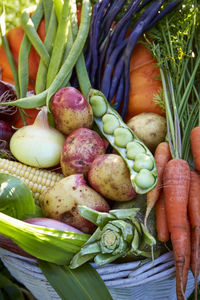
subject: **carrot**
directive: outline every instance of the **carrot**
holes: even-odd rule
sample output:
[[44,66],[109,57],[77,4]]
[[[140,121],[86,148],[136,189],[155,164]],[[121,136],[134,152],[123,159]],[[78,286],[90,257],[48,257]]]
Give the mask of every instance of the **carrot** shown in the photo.
[[198,127],[193,128],[190,135],[191,147],[193,155],[195,166],[198,171],[200,171],[200,126],[196,126]]
[[190,263],[191,270],[195,279],[195,299],[197,299],[198,278],[200,271],[200,178],[199,174],[195,171],[191,171],[191,177],[190,188],[189,201],[188,208],[189,218],[191,226],[191,238],[192,242],[191,257],[191,265]]
[[156,203],[156,227],[158,240],[162,242],[167,242],[169,239],[169,232],[166,215],[165,206],[164,192],[162,189],[162,191],[159,198]]
[[186,267],[189,265],[187,261],[191,258],[188,255],[188,250],[187,246],[190,241],[188,234],[188,224],[187,209],[189,197],[190,179],[190,169],[188,164],[185,160],[178,158],[174,158],[168,162],[165,168],[163,180],[164,186],[165,206],[168,226],[172,243],[173,249],[176,268],[176,291],[178,300],[186,299],[184,294],[185,284],[185,279]]
[[190,268],[191,254],[191,232],[189,220],[188,219],[187,226],[187,233],[188,237],[186,247],[186,254],[187,260],[186,258],[183,270],[183,290],[187,289],[186,288],[188,277],[188,273]]
[[171,158],[171,155],[169,145],[167,142],[161,142],[157,147],[154,154],[154,158],[156,163],[158,177],[158,181],[156,186],[154,189],[147,193],[147,207],[145,216],[144,221],[145,227],[146,225],[148,216],[155,204],[159,197],[161,190],[163,181],[163,177],[164,169],[167,163]]

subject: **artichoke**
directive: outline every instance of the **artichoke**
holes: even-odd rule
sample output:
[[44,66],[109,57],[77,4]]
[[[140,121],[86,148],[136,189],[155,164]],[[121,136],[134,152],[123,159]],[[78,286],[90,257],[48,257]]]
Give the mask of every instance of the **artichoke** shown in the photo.
[[155,244],[156,246],[156,239],[147,230],[141,221],[137,217],[140,211],[140,208],[117,209],[111,210],[108,213],[96,211],[85,206],[79,206],[78,208],[81,215],[98,226],[96,230],[80,250],[73,258],[70,263],[70,268],[76,268],[93,258],[96,265],[101,266],[121,258],[133,256],[152,257],[152,249]]

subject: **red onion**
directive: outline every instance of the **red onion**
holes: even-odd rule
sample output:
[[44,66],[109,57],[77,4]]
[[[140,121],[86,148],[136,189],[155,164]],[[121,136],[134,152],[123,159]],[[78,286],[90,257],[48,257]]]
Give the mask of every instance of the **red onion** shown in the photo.
[[57,220],[48,218],[33,218],[31,219],[27,219],[23,221],[29,223],[33,225],[41,226],[49,228],[54,229],[65,231],[77,233],[82,233],[81,231],[71,226]]
[[[15,92],[11,85],[7,84],[4,82],[0,80],[0,103],[3,102],[7,102],[12,101],[17,99],[16,93]],[[1,106],[0,107],[0,120],[3,120],[8,122],[12,122],[15,118],[17,114],[18,110],[19,109],[15,106],[10,106],[12,105],[6,106],[8,105],[3,105]]]
[[10,123],[6,122],[2,120],[0,120],[0,149],[9,149],[9,143],[12,136],[14,132],[14,131]]

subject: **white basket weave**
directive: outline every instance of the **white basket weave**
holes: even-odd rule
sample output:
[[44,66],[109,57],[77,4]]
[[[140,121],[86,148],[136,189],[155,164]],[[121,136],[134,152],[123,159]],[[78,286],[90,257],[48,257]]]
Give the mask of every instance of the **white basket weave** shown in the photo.
[[[175,268],[174,264],[173,253],[169,252],[152,261],[144,262],[137,262],[117,264],[110,264],[103,267],[98,267],[94,264],[92,264],[103,279],[111,294],[114,300],[177,300],[176,295],[176,291]],[[34,296],[37,300],[60,300],[58,295],[48,282],[37,265],[36,260],[24,257],[4,249],[0,248],[0,258],[12,275],[15,278],[27,288]],[[194,286],[194,280],[191,272],[189,272],[186,294],[186,298],[192,293]],[[80,300],[78,299],[72,299],[70,296],[70,300]]]

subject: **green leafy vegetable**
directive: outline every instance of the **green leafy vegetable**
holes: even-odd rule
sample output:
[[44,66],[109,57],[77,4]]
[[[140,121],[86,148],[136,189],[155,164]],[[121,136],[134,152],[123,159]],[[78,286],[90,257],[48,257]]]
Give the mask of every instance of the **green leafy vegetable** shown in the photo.
[[[179,245],[181,239],[187,230],[179,233],[179,238],[176,239],[174,233],[178,227],[187,228],[187,197],[192,195],[187,196],[187,191],[183,192],[186,198],[179,199],[179,190],[183,189],[182,182],[182,170],[184,170],[184,175],[188,174],[189,180],[184,182],[189,185],[190,177],[190,170],[188,162],[192,170],[194,164],[191,149],[191,130],[195,127],[199,120],[199,99],[200,101],[199,88],[200,60],[200,41],[199,37],[200,21],[200,10],[199,1],[194,0],[192,1],[183,1],[177,12],[168,16],[148,34],[153,42],[147,42],[156,57],[160,67],[166,111],[167,126],[168,130],[167,134],[172,156],[172,160],[166,165],[163,185],[165,189],[166,203],[166,212],[167,218],[176,265],[176,269],[177,289],[176,287],[177,298],[182,298],[186,299],[184,293],[187,280],[186,276],[189,268],[187,265],[186,253],[181,246],[182,254]],[[198,272],[196,267],[194,274],[195,280],[195,299],[197,299],[197,282]],[[176,207],[177,213],[177,217],[172,222],[173,214],[172,209]],[[181,255],[185,257],[181,271],[179,263]],[[179,215],[178,206],[181,202],[181,214],[182,218],[178,224]],[[173,167],[179,167],[178,172],[172,176],[173,172]],[[191,249],[195,248],[192,241]],[[192,258],[189,253],[188,261]],[[178,195],[176,203],[176,197],[172,195]],[[196,262],[198,266],[198,261],[195,256]],[[173,202],[174,206],[170,206]]]
[[83,245],[88,239],[90,235],[58,230],[43,227],[29,224],[24,222],[8,216],[0,212],[0,234],[12,239],[15,243],[25,251],[39,259],[58,264],[68,264],[72,258],[74,254],[78,252]]
[[77,254],[73,258],[70,264],[70,268],[76,268],[93,258],[97,265],[103,265],[112,262],[121,257],[125,257],[131,255],[147,257],[151,257],[151,247],[156,245],[155,237],[149,233],[139,219],[140,217],[140,209],[138,208],[121,209],[111,210],[107,213],[98,212],[85,206],[79,206],[79,211],[82,216],[97,225],[99,226],[94,233]]
[[35,205],[34,200],[32,194],[30,190],[25,183],[24,183],[19,179],[17,177],[6,174],[0,173],[0,211],[14,218],[20,219],[24,219],[30,214],[35,214]]
[[91,299],[100,300],[111,300],[112,298],[107,289],[103,281],[97,272],[93,267],[88,264],[82,266],[75,270],[71,270],[68,266],[58,266],[54,264],[41,261],[38,261],[38,264],[42,271],[45,276],[52,286],[63,300],[70,300],[74,299],[79,300],[93,300]]
[[[164,97],[170,97],[173,103],[170,107],[166,108],[168,111],[167,116],[172,115],[172,111],[176,105],[177,112],[176,112],[180,125],[179,139],[182,141],[177,148],[177,141],[173,133],[175,130],[176,123],[174,119],[169,120],[169,127],[171,140],[169,140],[171,147],[173,156],[178,156],[188,161],[191,161],[191,153],[189,135],[192,129],[198,122],[198,110],[200,97],[198,93],[199,87],[200,65],[200,39],[199,35],[200,23],[200,8],[197,0],[184,0],[180,6],[175,11],[164,18],[148,32],[147,45],[155,56],[161,69],[162,81],[164,89]],[[173,153],[173,148],[180,153]]]

